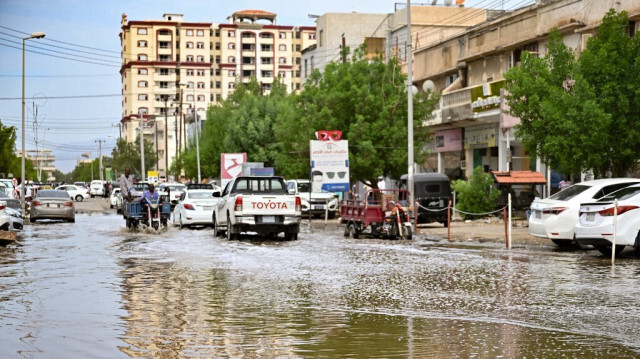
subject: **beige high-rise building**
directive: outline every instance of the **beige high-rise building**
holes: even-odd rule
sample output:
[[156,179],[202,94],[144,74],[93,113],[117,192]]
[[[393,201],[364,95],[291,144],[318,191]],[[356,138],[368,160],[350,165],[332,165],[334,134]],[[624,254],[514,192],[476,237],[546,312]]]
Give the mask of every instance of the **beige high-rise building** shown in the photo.
[[276,25],[276,14],[258,10],[248,10],[233,13],[226,24],[184,22],[182,14],[164,14],[162,20],[128,20],[124,13],[121,22],[122,30],[120,34],[122,51],[122,121],[124,138],[131,143],[139,136],[141,117],[144,127],[144,140],[154,144],[158,154],[157,168],[161,178],[165,176],[180,148],[184,148],[193,133],[194,108],[199,120],[205,120],[208,106],[220,102],[232,92],[238,82],[247,82],[254,76],[266,93],[278,76],[290,92],[299,90],[301,83],[301,51],[315,43],[315,27],[307,26],[300,27]]

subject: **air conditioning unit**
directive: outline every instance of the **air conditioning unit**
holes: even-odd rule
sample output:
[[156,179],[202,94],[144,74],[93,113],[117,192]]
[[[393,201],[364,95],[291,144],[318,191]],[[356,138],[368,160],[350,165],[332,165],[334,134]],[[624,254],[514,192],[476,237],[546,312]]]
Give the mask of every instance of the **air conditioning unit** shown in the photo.
[[465,162],[464,160],[460,162],[460,169],[462,170],[466,170],[466,160]]

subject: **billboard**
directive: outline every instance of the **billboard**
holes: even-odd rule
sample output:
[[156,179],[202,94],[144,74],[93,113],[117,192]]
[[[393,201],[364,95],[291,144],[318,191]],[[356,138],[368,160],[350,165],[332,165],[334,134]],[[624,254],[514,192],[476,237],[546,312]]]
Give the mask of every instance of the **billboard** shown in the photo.
[[241,175],[242,171],[242,164],[246,162],[246,153],[221,153],[221,184],[223,188],[229,181]]
[[349,192],[349,163],[348,140],[340,140],[336,141],[331,139],[322,141],[314,140],[310,141],[310,150],[313,191],[344,192]]

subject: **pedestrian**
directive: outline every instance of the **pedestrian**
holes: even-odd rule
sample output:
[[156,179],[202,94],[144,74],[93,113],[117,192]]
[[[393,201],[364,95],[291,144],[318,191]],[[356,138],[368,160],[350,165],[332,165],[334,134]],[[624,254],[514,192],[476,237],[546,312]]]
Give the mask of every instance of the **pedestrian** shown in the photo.
[[121,192],[124,199],[131,200],[131,194],[130,192],[133,186],[132,178],[130,176],[130,168],[125,168],[124,174],[122,174],[119,180],[121,189]]
[[109,196],[109,184],[106,180],[104,184],[103,197],[105,197],[105,198]]
[[569,178],[568,176],[565,176],[563,180],[560,182],[558,187],[560,191],[561,191],[569,187],[573,184]]

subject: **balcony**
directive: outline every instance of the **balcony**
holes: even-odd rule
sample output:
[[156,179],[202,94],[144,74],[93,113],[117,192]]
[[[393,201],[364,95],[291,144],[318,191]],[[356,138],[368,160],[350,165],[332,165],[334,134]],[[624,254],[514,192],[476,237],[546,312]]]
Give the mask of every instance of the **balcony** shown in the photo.
[[450,123],[466,119],[474,118],[471,106],[471,93],[470,88],[463,89],[444,94],[443,94],[437,107],[433,114],[433,118],[425,121],[426,125],[431,126]]

